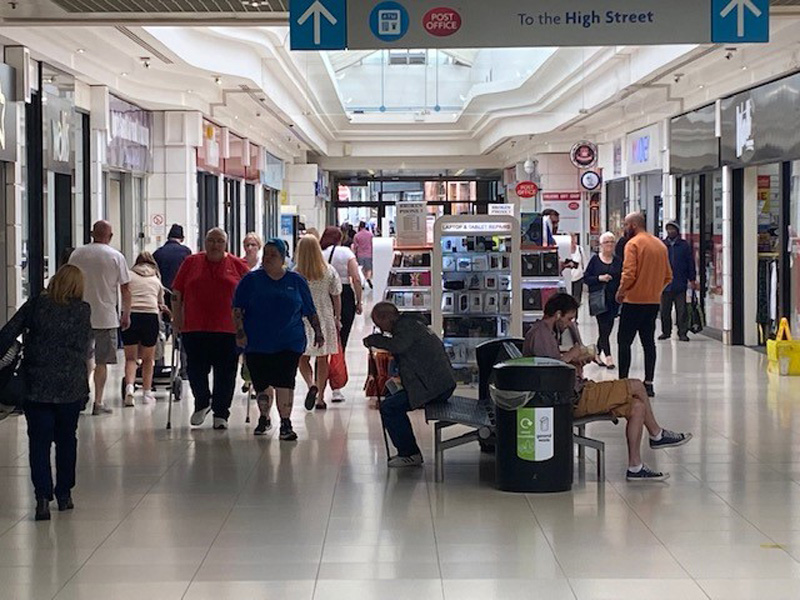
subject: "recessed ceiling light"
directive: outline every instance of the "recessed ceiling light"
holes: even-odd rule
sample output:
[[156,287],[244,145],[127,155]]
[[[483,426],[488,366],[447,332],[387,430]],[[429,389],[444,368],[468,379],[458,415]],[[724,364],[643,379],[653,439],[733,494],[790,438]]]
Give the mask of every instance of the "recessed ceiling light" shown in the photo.
[[222,78],[218,76],[217,75],[214,79],[214,82],[218,85],[222,85]]
[[127,72],[123,72],[119,75],[121,75],[121,77],[127,77],[128,75],[128,73]]
[[747,70],[748,67],[745,65],[746,66],[742,66],[741,69],[742,70],[744,71]]
[[234,116],[235,120],[237,120],[240,118],[238,117],[240,116],[236,115]]
[[85,53],[85,49],[83,48],[77,48],[76,51],[78,54],[82,54]]
[[188,94],[193,94],[194,92],[194,90],[192,89],[187,89],[186,92]]
[[704,89],[705,87],[705,85],[703,84],[701,84],[697,87],[700,89]]

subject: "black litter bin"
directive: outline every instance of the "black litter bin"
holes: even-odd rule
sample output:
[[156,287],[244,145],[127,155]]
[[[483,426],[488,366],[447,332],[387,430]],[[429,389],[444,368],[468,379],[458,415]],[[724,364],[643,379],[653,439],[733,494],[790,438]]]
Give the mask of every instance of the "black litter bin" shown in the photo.
[[505,491],[532,493],[557,492],[571,490],[573,475],[572,417],[575,375],[575,368],[560,361],[541,358],[520,358],[504,362],[494,367],[490,393],[495,405],[496,419],[496,479],[498,488]]

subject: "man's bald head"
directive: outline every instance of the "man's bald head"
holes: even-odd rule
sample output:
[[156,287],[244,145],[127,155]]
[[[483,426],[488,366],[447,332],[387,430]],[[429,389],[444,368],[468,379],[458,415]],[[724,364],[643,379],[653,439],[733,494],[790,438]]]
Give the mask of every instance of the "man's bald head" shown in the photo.
[[639,212],[629,213],[625,219],[625,229],[634,235],[642,231],[646,230],[646,219],[643,213]]
[[95,222],[92,229],[92,237],[94,242],[107,244],[111,241],[113,234],[112,226],[110,222],[104,220],[100,220]]
[[391,332],[400,315],[399,311],[393,303],[383,301],[376,304],[373,309],[371,315],[373,321],[375,325],[385,332]]

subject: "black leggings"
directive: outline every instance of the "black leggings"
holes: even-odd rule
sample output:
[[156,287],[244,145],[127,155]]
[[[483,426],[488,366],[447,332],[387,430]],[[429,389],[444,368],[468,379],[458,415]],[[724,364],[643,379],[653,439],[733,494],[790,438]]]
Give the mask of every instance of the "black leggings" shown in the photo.
[[596,316],[599,332],[597,347],[598,355],[601,351],[608,357],[612,356],[611,353],[610,337],[614,327],[616,316],[616,310],[609,310]]
[[342,327],[340,333],[342,347],[346,349],[356,313],[356,298],[352,286],[348,284],[344,284],[342,289],[341,300],[342,305],[341,314]]
[[628,379],[631,362],[631,348],[637,333],[643,348],[645,368],[645,382],[653,383],[656,363],[655,329],[659,308],[659,304],[631,304],[625,303],[622,307],[618,332],[619,358],[619,379]]

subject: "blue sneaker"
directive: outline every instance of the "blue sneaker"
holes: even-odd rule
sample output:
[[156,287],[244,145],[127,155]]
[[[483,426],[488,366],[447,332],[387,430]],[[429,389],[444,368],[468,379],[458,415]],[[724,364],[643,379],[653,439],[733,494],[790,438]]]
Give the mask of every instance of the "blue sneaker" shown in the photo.
[[627,481],[664,481],[669,478],[669,474],[660,472],[654,471],[645,465],[637,472],[633,472],[627,469],[626,476]]
[[651,438],[649,442],[651,450],[652,449],[674,448],[685,444],[692,439],[693,435],[690,433],[678,433],[663,429],[661,439],[656,441]]

